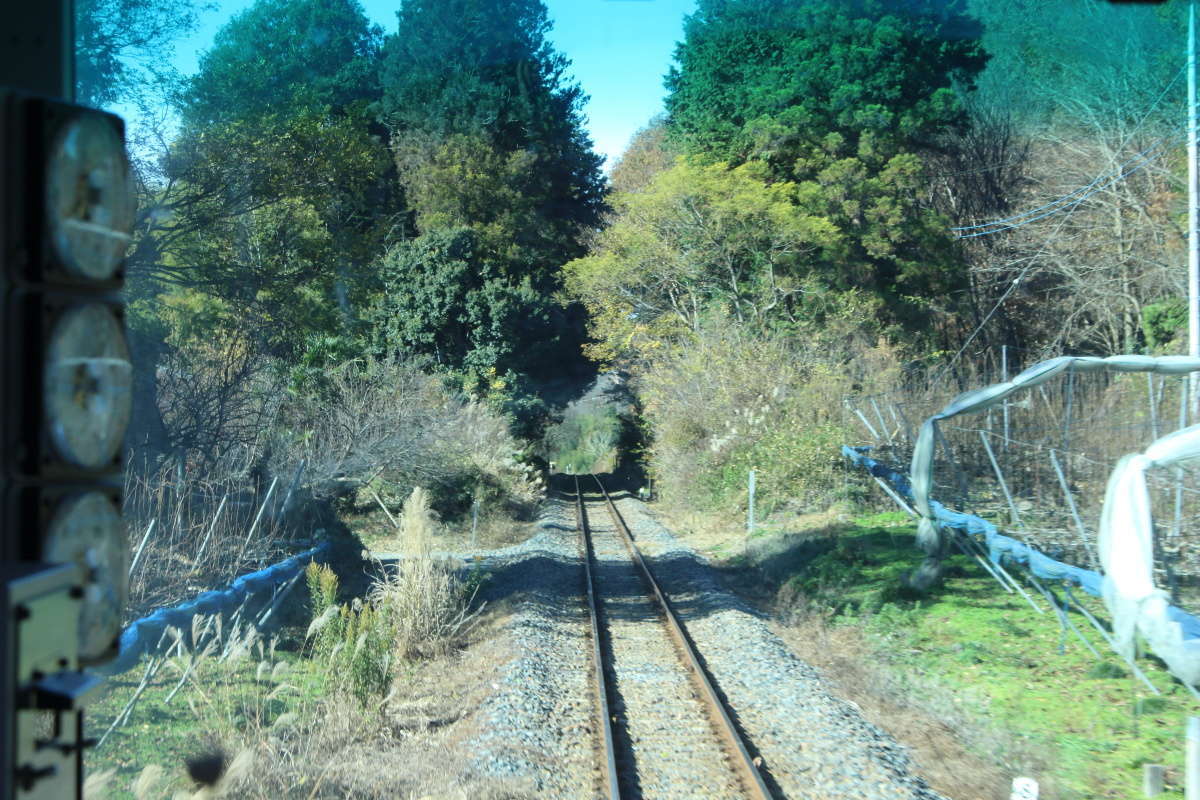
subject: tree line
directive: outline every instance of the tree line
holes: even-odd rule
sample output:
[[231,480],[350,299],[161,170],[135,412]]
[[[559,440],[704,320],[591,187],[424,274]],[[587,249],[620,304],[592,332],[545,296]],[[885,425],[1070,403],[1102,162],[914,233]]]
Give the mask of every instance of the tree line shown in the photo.
[[[260,380],[295,393],[319,391],[322,371],[359,357],[420,359],[455,385],[508,411],[517,430],[533,431],[545,415],[536,382],[581,364],[582,313],[554,297],[561,287],[560,265],[584,254],[583,237],[599,224],[606,186],[580,114],[586,96],[568,75],[569,61],[545,40],[551,23],[538,0],[447,0],[400,3],[397,32],[387,36],[370,23],[357,0],[259,0],[221,27],[194,76],[170,76],[164,46],[195,20],[179,0],[87,0],[82,7],[88,39],[81,41],[81,99],[96,103],[142,97],[165,118],[156,138],[137,149],[142,210],[128,269],[131,338],[140,369],[141,437],[161,449],[197,448],[211,454],[229,444],[249,386]],[[188,418],[205,417],[200,427],[174,419],[186,405]],[[122,24],[142,31],[141,39],[117,36]]]
[[[666,112],[637,135],[606,181],[583,126],[584,93],[546,37],[552,22],[540,0],[401,0],[393,35],[372,25],[356,0],[260,0],[222,27],[194,77],[170,76],[164,46],[195,20],[179,0],[82,0],[81,97],[96,103],[156,96],[171,118],[138,149],[142,210],[129,269],[131,328],[143,396],[166,393],[218,420],[239,416],[237,398],[250,377],[268,375],[292,392],[318,392],[326,368],[360,356],[417,358],[448,381],[505,409],[521,432],[535,434],[547,412],[538,387],[585,360],[642,370],[701,341],[705,331],[736,329],[738,336],[818,345],[844,362],[883,341],[905,363],[938,363],[972,345],[965,358],[1009,343],[1036,352],[1104,353],[1169,347],[1181,322],[1181,126],[1182,5],[1128,8],[1090,0],[698,0],[665,80]],[[141,435],[166,447],[201,447],[166,411],[167,419],[142,418]]]

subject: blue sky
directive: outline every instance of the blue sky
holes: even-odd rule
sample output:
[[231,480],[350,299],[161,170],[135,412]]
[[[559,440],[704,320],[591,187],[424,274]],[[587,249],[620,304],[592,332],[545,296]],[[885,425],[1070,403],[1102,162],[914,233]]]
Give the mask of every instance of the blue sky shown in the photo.
[[[589,129],[597,151],[609,157],[608,166],[623,151],[633,134],[661,109],[664,93],[662,81],[672,61],[675,45],[682,37],[683,17],[694,10],[696,0],[545,0],[555,26],[548,37],[557,49],[571,59],[574,76],[591,99],[585,109]],[[217,10],[202,16],[200,29],[194,35],[177,43],[175,65],[186,75],[194,74],[200,54],[209,47],[216,32],[230,17],[251,5],[253,0],[220,0]],[[399,0],[360,0],[368,16],[390,33],[395,31]]]

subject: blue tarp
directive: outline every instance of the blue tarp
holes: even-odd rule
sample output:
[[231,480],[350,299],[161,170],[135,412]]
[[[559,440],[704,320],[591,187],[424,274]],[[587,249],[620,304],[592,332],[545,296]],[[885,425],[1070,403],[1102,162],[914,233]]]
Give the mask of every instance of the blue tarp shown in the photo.
[[328,549],[329,543],[324,543],[264,569],[239,577],[226,589],[203,592],[193,600],[171,608],[161,609],[129,624],[121,635],[119,654],[114,661],[95,670],[112,675],[131,669],[146,651],[157,644],[168,626],[183,629],[189,627],[194,616],[231,612],[243,603],[250,595],[270,589],[291,579]]
[[[1104,577],[1096,572],[1065,564],[1052,559],[1026,544],[1000,533],[993,524],[977,516],[954,511],[931,499],[930,505],[938,522],[942,525],[970,534],[983,537],[987,545],[990,559],[996,564],[1005,556],[1011,561],[1025,565],[1038,577],[1053,580],[1066,580],[1078,585],[1093,596],[1102,597]],[[843,454],[876,476],[886,481],[908,500],[912,500],[911,485],[907,476],[864,454],[871,448],[842,446]]]

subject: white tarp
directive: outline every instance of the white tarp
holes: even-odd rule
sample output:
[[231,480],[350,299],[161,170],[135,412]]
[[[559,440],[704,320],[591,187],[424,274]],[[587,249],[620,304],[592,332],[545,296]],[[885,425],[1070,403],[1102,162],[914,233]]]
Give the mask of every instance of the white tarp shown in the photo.
[[[1200,457],[1200,424],[1158,439],[1144,453],[1125,456],[1115,469],[1108,486],[1100,525],[1099,552],[1107,579],[1104,586],[1105,601],[1112,615],[1116,644],[1125,656],[1133,656],[1134,631],[1139,632],[1177,677],[1193,685],[1200,683],[1200,622],[1170,605],[1167,595],[1155,587],[1153,579],[1153,527],[1144,470]],[[945,540],[929,501],[933,480],[933,458],[937,421],[966,413],[979,412],[998,405],[1010,395],[1048,381],[1068,369],[1083,372],[1106,370],[1180,375],[1200,370],[1200,360],[1182,356],[1119,355],[1105,358],[1064,356],[1033,365],[1009,381],[963,393],[922,424],[909,470],[914,506],[920,516],[917,539],[934,566],[945,551]],[[916,579],[929,579],[938,573],[928,562]]]
[[1139,632],[1175,676],[1192,685],[1200,683],[1200,631],[1195,619],[1186,617],[1170,606],[1169,596],[1155,586],[1153,575],[1154,542],[1150,499],[1145,476],[1147,469],[1168,466],[1200,457],[1200,425],[1194,425],[1161,438],[1140,454],[1125,455],[1119,462],[1109,480],[1100,522],[1099,539],[1100,560],[1105,572],[1104,599],[1112,616],[1114,639],[1118,649],[1127,659],[1134,656],[1134,634]]

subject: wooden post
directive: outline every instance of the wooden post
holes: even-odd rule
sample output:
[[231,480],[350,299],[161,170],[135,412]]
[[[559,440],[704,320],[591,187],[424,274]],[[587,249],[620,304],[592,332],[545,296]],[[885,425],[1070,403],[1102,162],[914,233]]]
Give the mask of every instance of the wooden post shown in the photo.
[[1143,764],[1143,791],[1145,796],[1149,798],[1157,797],[1164,792],[1164,765]]
[[472,529],[471,540],[473,549],[477,543],[477,528],[479,505],[479,500],[477,496],[473,499],[472,512]]

